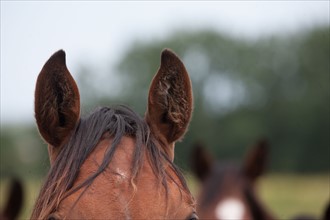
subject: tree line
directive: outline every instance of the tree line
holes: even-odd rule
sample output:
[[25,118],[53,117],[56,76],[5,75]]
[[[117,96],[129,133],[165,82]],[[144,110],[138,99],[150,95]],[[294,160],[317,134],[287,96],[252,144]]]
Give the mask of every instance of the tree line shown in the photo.
[[[176,145],[177,163],[189,171],[192,146],[196,141],[203,142],[219,160],[231,158],[240,160],[251,145],[261,138],[267,138],[271,146],[269,163],[271,171],[298,172],[329,172],[330,162],[330,68],[329,64],[330,56],[329,26],[325,26],[297,32],[293,34],[272,36],[251,40],[231,36],[211,30],[179,31],[166,38],[147,42],[139,39],[131,45],[114,70],[112,69],[98,80],[94,80],[95,74],[92,68],[86,64],[82,66],[77,78],[81,93],[84,112],[98,105],[125,104],[144,115],[149,84],[160,63],[160,53],[163,48],[170,48],[181,57],[191,77],[194,95],[194,109],[192,121],[183,142]],[[47,150],[37,134],[36,126],[23,129],[1,127],[1,173],[15,172],[34,175],[43,173],[48,169]]]

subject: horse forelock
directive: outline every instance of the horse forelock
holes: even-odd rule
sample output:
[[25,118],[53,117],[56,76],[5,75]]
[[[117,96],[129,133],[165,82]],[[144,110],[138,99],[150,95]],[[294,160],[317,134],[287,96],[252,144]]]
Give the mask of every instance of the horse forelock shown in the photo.
[[[186,182],[181,172],[158,146],[157,140],[153,137],[145,120],[127,107],[123,106],[118,106],[114,108],[103,107],[97,109],[86,117],[81,118],[76,128],[71,137],[61,150],[50,170],[43,186],[41,190],[31,217],[33,219],[45,218],[59,207],[61,201],[73,193],[85,187],[86,189],[93,183],[94,179],[106,169],[112,160],[121,139],[125,136],[135,139],[135,147],[133,153],[131,164],[131,186],[135,187],[134,182],[143,164],[145,151],[154,172],[160,183],[165,187],[167,194],[167,179],[170,178],[182,190],[189,192]],[[73,187],[79,173],[80,168],[87,158],[98,145],[98,143],[106,136],[112,138],[112,142],[106,151],[102,162],[99,166],[97,171],[91,175],[77,186]],[[164,163],[170,164],[172,170],[179,179],[178,184],[171,175],[165,168]],[[82,191],[81,196],[85,190]]]

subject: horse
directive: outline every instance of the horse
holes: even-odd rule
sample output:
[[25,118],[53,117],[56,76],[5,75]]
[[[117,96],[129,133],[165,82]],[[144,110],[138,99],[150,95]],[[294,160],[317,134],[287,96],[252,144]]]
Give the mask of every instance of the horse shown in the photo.
[[164,49],[161,54],[160,66],[151,83],[149,89],[147,109],[143,118],[128,107],[121,105],[110,107],[99,107],[86,116],[80,118],[80,98],[78,86],[66,65],[66,53],[62,50],[54,53],[44,65],[37,79],[35,93],[35,116],[38,129],[41,136],[47,144],[50,163],[50,169],[36,201],[30,219],[46,219],[50,220],[63,219],[187,219],[194,220],[198,218],[196,214],[196,203],[179,168],[173,163],[175,143],[183,138],[191,119],[193,104],[193,96],[190,78],[184,64],[176,54],[169,49]]
[[248,152],[242,165],[230,161],[224,162],[216,162],[201,143],[196,143],[192,155],[191,160],[192,170],[196,176],[201,182],[201,189],[197,199],[197,211],[201,219],[238,220],[236,219],[253,220],[270,220],[275,219],[269,211],[265,207],[255,193],[255,183],[257,179],[265,170],[269,148],[268,143],[265,139],[260,139]]
[[10,182],[10,187],[7,201],[5,205],[4,209],[0,214],[0,220],[12,220],[16,219],[22,207],[24,197],[23,188],[22,184],[20,180],[16,178],[12,178]]

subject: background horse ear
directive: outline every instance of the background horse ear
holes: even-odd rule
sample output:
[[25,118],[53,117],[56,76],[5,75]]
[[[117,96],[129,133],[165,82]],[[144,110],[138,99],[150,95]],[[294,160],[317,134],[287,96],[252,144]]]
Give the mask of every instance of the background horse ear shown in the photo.
[[[161,55],[161,64],[159,69],[152,82],[149,90],[148,105],[146,116],[146,120],[149,125],[154,136],[160,141],[163,146],[165,151],[172,160],[174,156],[174,142],[182,138],[186,131],[191,118],[193,102],[192,91],[190,79],[184,65],[181,61],[172,51],[165,49]],[[170,146],[171,149],[166,149]]]
[[35,116],[39,131],[42,136],[45,140],[47,142],[54,147],[58,147],[62,145],[64,141],[71,133],[71,132],[75,127],[78,121],[80,114],[80,98],[78,88],[74,80],[66,66],[65,56],[65,52],[62,49],[51,56],[42,69],[38,77],[35,92]]
[[323,220],[330,220],[330,201],[329,201],[325,209],[324,213]]
[[2,215],[4,219],[11,220],[15,219],[18,215],[22,206],[23,200],[23,187],[20,181],[16,179],[12,179],[10,187],[8,200]]
[[211,155],[207,152],[205,147],[200,143],[195,143],[195,145],[194,145],[191,157],[191,166],[193,173],[197,176],[199,180],[204,181],[209,175],[210,174],[213,163],[213,159]]
[[262,175],[266,167],[267,162],[268,158],[269,145],[267,140],[265,139],[260,139],[256,144],[247,154],[243,165],[243,169],[244,173],[247,177],[249,179],[253,182],[254,181],[261,175]]

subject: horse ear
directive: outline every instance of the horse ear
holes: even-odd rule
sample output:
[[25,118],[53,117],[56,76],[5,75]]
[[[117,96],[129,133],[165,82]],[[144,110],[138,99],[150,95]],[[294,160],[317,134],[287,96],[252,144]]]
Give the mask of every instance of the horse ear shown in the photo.
[[148,102],[148,106],[146,114],[146,120],[149,125],[154,136],[160,141],[163,146],[165,151],[172,160],[174,156],[174,142],[179,140],[184,136],[191,118],[193,102],[192,89],[190,79],[183,63],[172,51],[166,49],[162,51],[161,58],[161,64],[159,69],[152,81],[149,91]]
[[59,148],[70,134],[77,124],[80,114],[80,98],[78,88],[74,80],[66,66],[65,53],[62,49],[51,56],[42,69],[37,80],[35,94],[35,116],[39,131],[46,142],[55,148]]
[[20,181],[16,179],[12,179],[10,188],[8,200],[4,210],[3,215],[5,219],[14,219],[17,217],[22,206],[23,200],[23,189],[22,185]]
[[256,144],[247,154],[243,165],[243,169],[245,174],[252,182],[256,180],[258,177],[262,175],[266,167],[267,162],[268,158],[269,145],[267,140],[265,139],[260,139]]
[[210,174],[213,162],[213,159],[211,155],[207,152],[205,147],[200,143],[196,143],[193,148],[192,154],[191,157],[191,165],[193,173],[197,176],[199,180],[204,181],[209,175]]
[[330,200],[327,204],[327,205],[324,212],[323,220],[330,220]]

